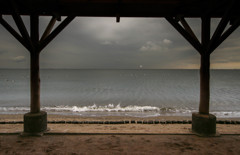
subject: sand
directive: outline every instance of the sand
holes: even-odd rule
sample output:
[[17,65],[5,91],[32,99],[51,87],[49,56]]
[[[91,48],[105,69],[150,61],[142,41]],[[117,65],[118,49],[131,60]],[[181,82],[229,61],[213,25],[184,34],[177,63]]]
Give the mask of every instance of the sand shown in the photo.
[[[23,129],[23,124],[0,124],[0,154],[25,154],[23,155],[32,154],[67,154],[71,155],[78,154],[144,154],[201,154],[240,154],[240,124],[217,124],[217,130],[221,135],[217,137],[199,137],[191,133],[191,124],[48,124],[50,131],[42,137],[20,137],[19,134]],[[78,120],[76,121],[91,120],[187,120],[192,118],[180,117],[137,118],[119,117],[83,118],[75,116],[48,116],[48,120]],[[22,120],[22,115],[0,115],[0,121],[17,121]],[[235,120],[239,120],[236,117]]]

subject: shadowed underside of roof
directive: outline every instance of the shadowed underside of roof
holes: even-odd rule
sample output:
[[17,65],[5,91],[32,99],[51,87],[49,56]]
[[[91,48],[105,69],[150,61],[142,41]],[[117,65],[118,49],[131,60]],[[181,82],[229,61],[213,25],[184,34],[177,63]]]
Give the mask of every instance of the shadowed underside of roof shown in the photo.
[[[24,15],[35,14],[48,16],[49,15],[57,14],[61,16],[67,16],[71,15],[78,16],[85,16],[108,17],[114,17],[118,16],[125,17],[160,17],[173,16],[196,17],[210,16],[211,17],[222,17],[228,6],[232,1],[230,0],[14,0],[14,2],[17,7],[19,14]],[[12,13],[13,9],[10,0],[0,0],[0,14],[6,15]],[[239,6],[240,6],[239,0],[233,8],[233,12],[232,17],[239,16],[240,12]]]

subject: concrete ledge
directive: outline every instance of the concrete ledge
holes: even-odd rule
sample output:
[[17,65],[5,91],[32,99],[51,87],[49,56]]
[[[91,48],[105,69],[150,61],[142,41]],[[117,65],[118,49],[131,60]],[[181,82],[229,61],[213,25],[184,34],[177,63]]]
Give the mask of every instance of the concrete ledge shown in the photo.
[[24,131],[22,135],[25,136],[35,136],[33,135],[39,136],[43,135],[44,132],[47,131],[47,113],[43,111],[42,111],[38,113],[28,113],[24,115]]
[[211,114],[207,114],[193,113],[192,116],[192,132],[200,136],[215,136],[217,135],[216,130],[216,116],[215,116]]

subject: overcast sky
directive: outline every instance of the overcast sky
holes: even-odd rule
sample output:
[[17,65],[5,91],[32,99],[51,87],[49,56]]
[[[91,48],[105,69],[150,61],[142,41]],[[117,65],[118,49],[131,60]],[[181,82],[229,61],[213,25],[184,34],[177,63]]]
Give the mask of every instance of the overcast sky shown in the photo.
[[[135,69],[139,68],[148,69],[198,69],[200,65],[200,56],[196,50],[164,19],[142,18],[121,18],[120,23],[116,23],[116,18],[96,18],[76,17],[73,22],[69,24],[67,28],[62,31],[41,53],[40,64],[42,68],[58,68],[81,69]],[[29,53],[25,48],[0,25],[0,68],[29,68]],[[211,56],[211,68],[220,69],[240,69],[240,29],[237,29]],[[188,21],[198,37],[200,33],[200,19],[188,19]],[[40,34],[41,34],[51,18],[42,17],[40,20]],[[212,31],[219,20],[212,20]],[[14,26],[11,17],[3,17],[8,21]],[[24,16],[24,21],[28,26],[29,19]]]

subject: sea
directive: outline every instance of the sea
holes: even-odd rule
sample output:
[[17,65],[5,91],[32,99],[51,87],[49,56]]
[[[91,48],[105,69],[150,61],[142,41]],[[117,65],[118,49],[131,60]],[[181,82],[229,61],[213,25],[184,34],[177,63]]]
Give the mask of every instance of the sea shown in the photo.
[[[41,77],[41,109],[45,111],[49,114],[66,115],[75,115],[85,117],[118,116],[144,117],[171,116],[191,116],[193,112],[197,112],[199,105],[200,83],[199,70],[171,70],[165,69],[155,70],[135,69],[123,70],[119,69],[115,70],[105,69],[44,69],[40,71]],[[240,117],[240,70],[211,70],[210,86],[211,90],[210,105],[210,112],[218,117]],[[30,73],[29,69],[0,69],[0,114],[23,114],[29,112],[30,102]]]

